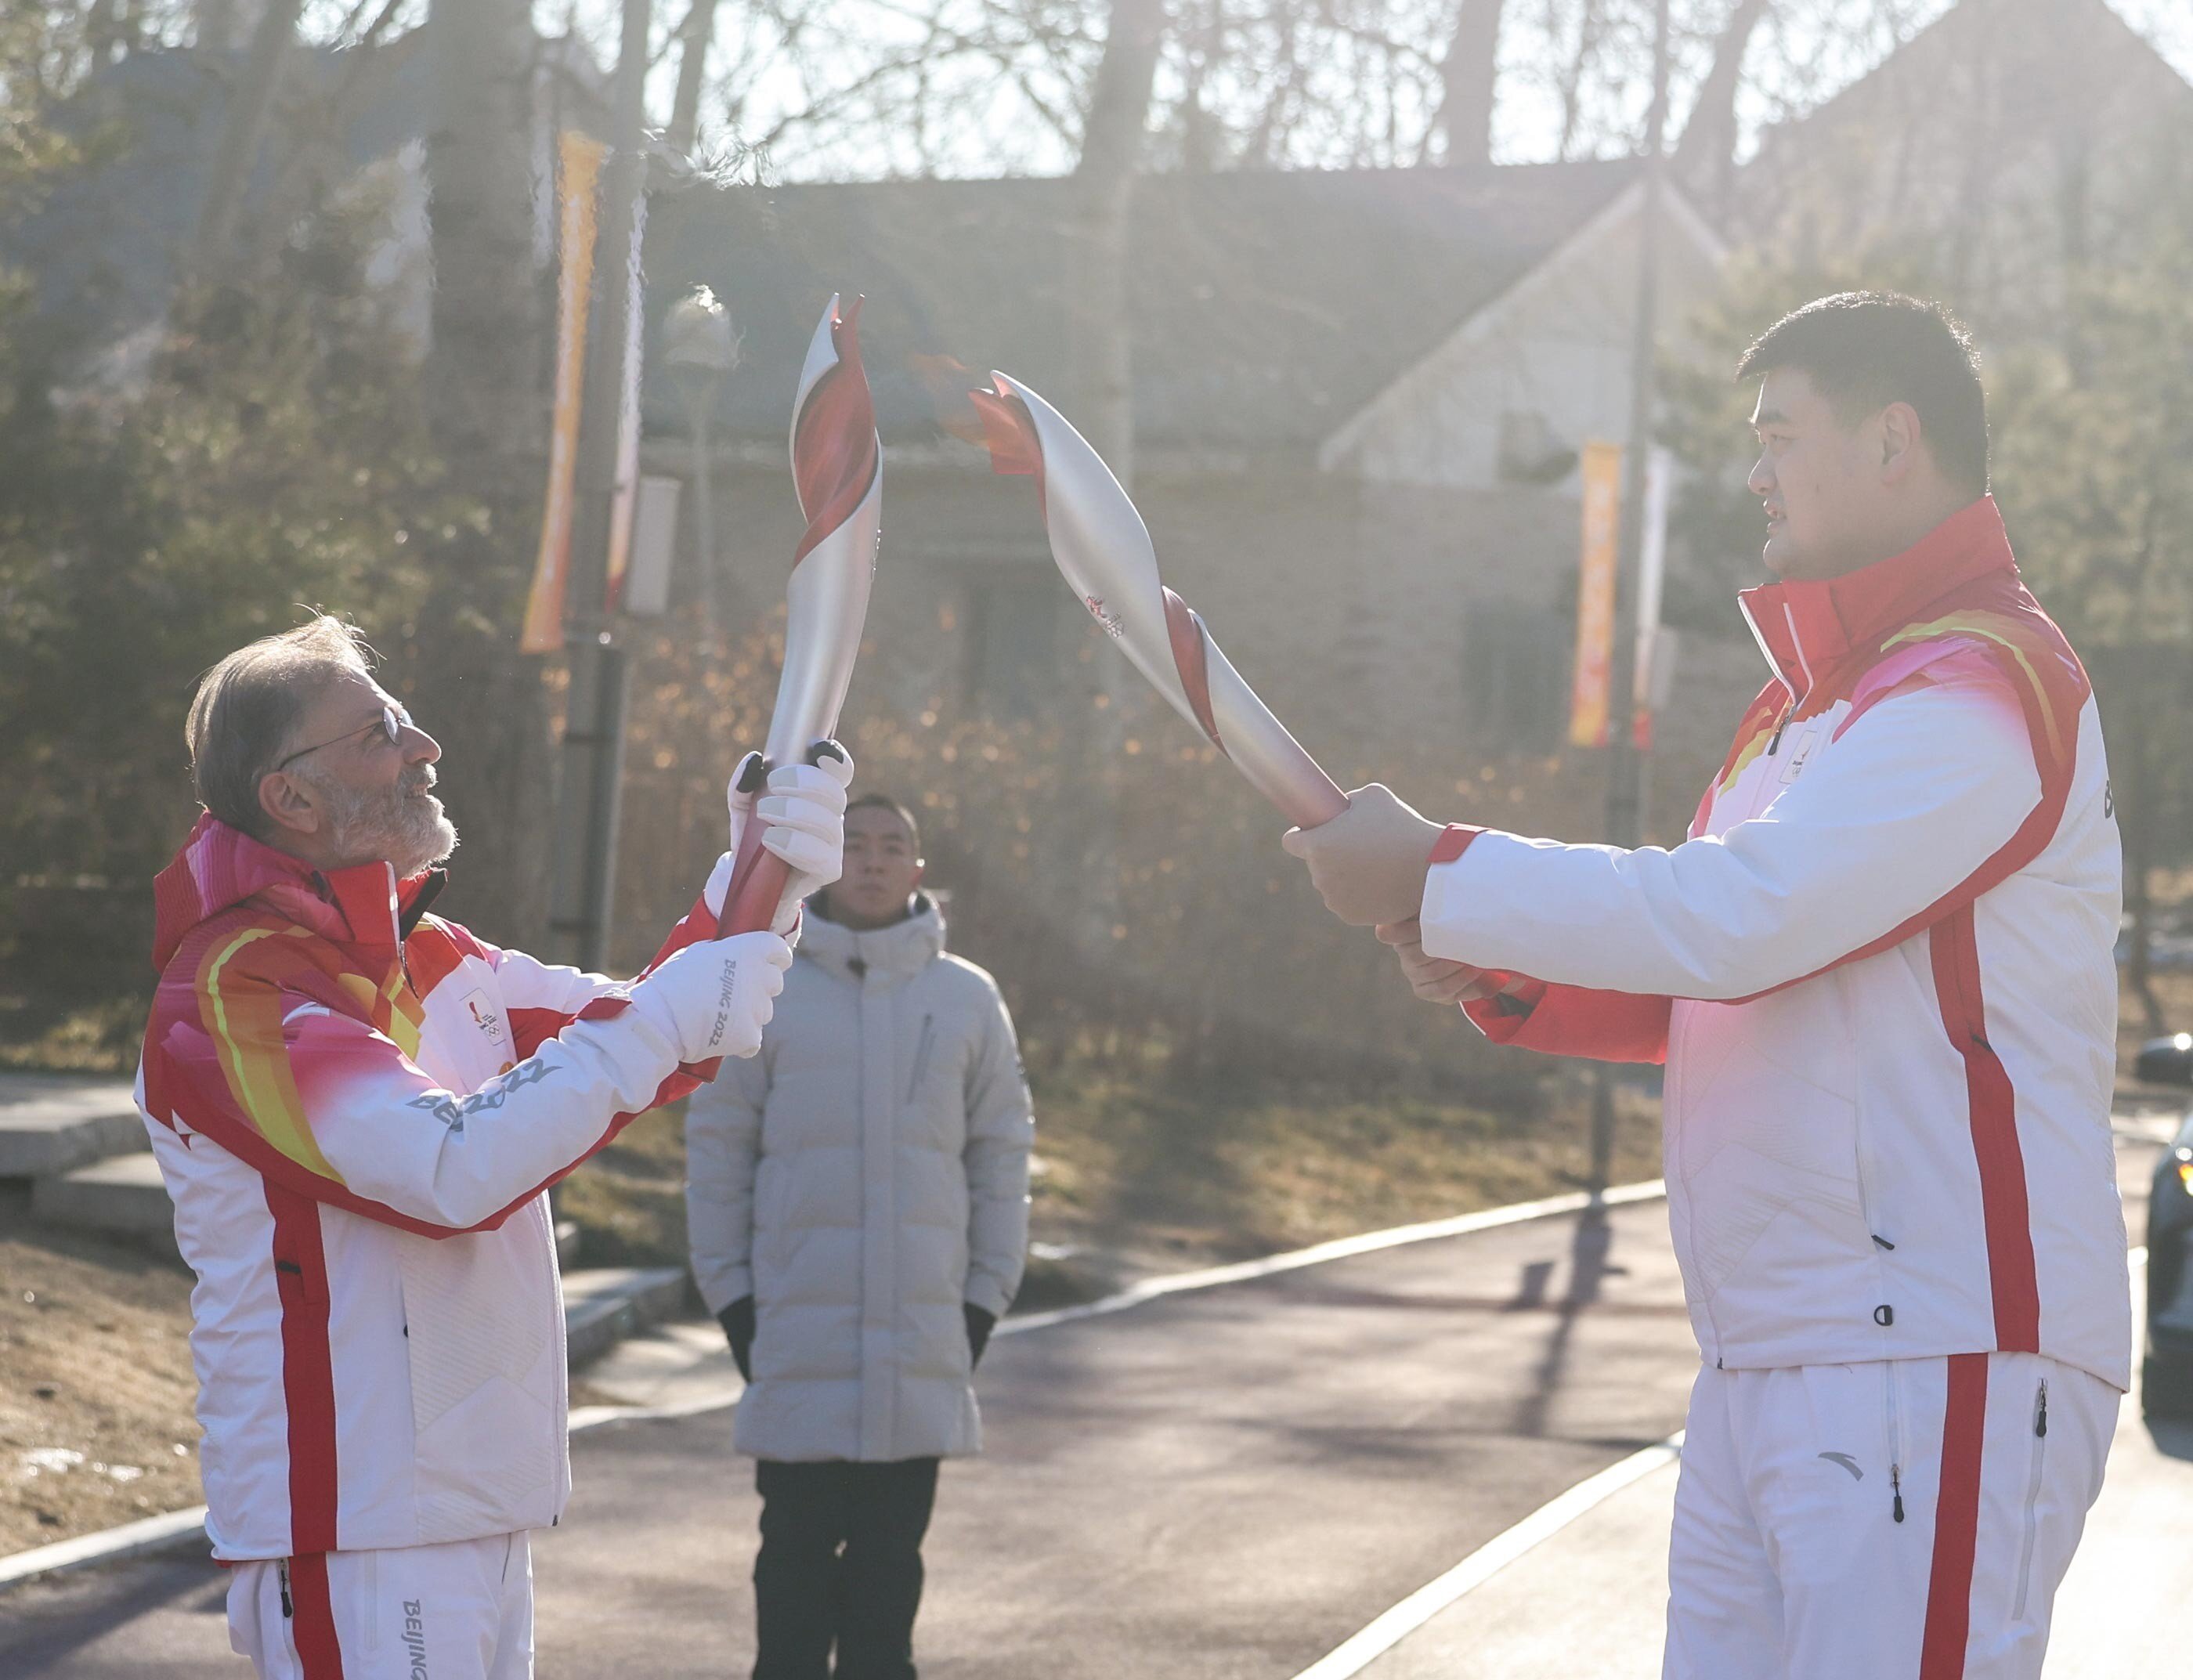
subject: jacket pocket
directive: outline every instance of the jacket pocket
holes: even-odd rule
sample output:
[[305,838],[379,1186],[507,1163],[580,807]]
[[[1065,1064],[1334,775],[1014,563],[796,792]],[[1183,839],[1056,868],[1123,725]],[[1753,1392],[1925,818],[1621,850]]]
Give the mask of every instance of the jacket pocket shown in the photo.
[[2033,1411],[2030,1476],[2024,1506],[2017,1591],[2013,1612],[2013,1621],[2023,1622],[2026,1615],[2031,1574],[2037,1542],[2038,1508],[2044,1482],[2047,1431],[2047,1385],[2045,1377],[2038,1381]]
[[934,1046],[935,1030],[935,1018],[933,1014],[925,1014],[918,1041],[911,1074],[905,1095],[905,1100],[910,1104],[919,1090],[927,1069]]

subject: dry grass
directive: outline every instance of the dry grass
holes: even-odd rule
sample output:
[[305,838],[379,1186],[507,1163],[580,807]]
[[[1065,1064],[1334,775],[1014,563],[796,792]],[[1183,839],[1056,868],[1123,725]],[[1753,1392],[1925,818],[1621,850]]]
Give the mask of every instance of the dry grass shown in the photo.
[[[1583,1184],[1589,1165],[1582,1081],[1561,1078],[1549,1112],[1534,1118],[1501,1117],[1461,1102],[1406,1097],[1374,1099],[1171,1086],[1144,1067],[1112,1073],[1090,1064],[1037,1078],[1038,1138],[1033,1223],[1036,1241],[1131,1257],[1135,1267],[1273,1252],[1339,1235],[1543,1195]],[[643,1118],[557,1190],[558,1214],[581,1225],[584,1264],[683,1264],[685,1256],[681,1110],[673,1108]],[[1624,1089],[1619,1106],[1616,1181],[1658,1173],[1658,1104],[1640,1090]],[[1039,1292],[1048,1301],[1071,1286],[1046,1276]]]
[[28,1224],[10,1205],[8,1238],[0,1239],[0,1553],[34,1546],[198,1502],[198,1425],[192,1414],[196,1387],[187,1344],[191,1278],[186,1272],[123,1248]]

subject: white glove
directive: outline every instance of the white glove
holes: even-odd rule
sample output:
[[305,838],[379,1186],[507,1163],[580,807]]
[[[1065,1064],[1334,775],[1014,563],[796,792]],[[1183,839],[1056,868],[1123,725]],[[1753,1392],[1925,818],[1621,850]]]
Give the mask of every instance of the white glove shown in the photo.
[[705,902],[712,913],[720,915],[738,847],[750,815],[765,823],[761,846],[786,863],[792,873],[770,927],[781,935],[791,931],[804,898],[839,880],[842,873],[846,790],[854,773],[850,759],[840,748],[814,765],[799,764],[780,766],[767,777],[766,794],[757,801],[753,791],[742,791],[752,781],[760,755],[750,753],[742,760],[727,789],[730,849],[719,858],[704,889]]
[[629,997],[633,1010],[675,1046],[679,1063],[695,1063],[721,1056],[750,1057],[758,1052],[792,958],[791,947],[776,933],[758,932],[685,946],[630,988]]

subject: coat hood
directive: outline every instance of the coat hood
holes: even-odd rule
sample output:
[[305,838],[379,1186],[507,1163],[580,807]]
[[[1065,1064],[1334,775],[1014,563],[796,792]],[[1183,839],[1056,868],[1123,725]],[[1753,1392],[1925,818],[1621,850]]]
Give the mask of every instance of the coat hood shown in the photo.
[[828,920],[810,902],[796,953],[833,976],[859,983],[871,973],[902,980],[912,978],[942,954],[945,948],[945,926],[940,908],[930,896],[918,893],[911,915],[885,928],[857,932]]
[[444,872],[432,869],[399,883],[386,862],[324,873],[204,813],[170,864],[155,878],[154,966],[163,971],[192,930],[226,912],[249,903],[339,943],[395,948],[446,882]]

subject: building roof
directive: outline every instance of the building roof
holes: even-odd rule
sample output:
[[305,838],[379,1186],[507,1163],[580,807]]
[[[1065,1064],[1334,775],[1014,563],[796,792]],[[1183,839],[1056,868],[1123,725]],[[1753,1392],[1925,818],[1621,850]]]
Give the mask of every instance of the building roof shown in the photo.
[[[1133,407],[1138,444],[1211,450],[1309,448],[1532,268],[1618,194],[1638,165],[1618,160],[1484,168],[1157,175],[1139,181],[1134,198],[1131,297]],[[652,208],[648,258],[650,308],[657,312],[695,283],[711,286],[742,334],[741,364],[721,395],[719,419],[733,434],[780,439],[805,346],[830,293],[866,293],[862,341],[885,433],[907,440],[936,430],[937,410],[918,358],[954,357],[980,381],[993,366],[1072,404],[1075,184],[1062,178],[708,188],[658,201]],[[668,426],[679,424],[667,380],[650,377],[650,406]]]
[[1753,195],[1770,192],[1789,175],[1852,146],[1853,136],[1884,131],[1921,155],[1975,142],[1987,148],[1992,173],[2000,174],[2018,156],[2060,146],[2068,135],[2094,130],[2133,111],[2144,119],[2160,108],[2193,112],[2193,89],[2155,47],[2104,0],[1959,0],[1867,72],[1813,109],[1766,129],[1742,176]]

